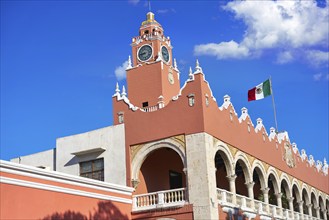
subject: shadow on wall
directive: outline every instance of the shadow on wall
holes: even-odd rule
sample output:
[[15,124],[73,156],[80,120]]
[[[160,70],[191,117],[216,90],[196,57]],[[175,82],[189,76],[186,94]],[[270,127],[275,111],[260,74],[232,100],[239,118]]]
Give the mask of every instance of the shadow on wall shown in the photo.
[[60,213],[56,212],[41,219],[44,220],[97,220],[105,220],[114,219],[112,220],[118,219],[127,220],[129,219],[127,215],[123,214],[111,201],[108,201],[104,202],[99,202],[98,205],[98,209],[96,210],[95,211],[93,215],[89,212],[89,216],[84,215],[79,212],[71,211],[69,210],[62,213]]

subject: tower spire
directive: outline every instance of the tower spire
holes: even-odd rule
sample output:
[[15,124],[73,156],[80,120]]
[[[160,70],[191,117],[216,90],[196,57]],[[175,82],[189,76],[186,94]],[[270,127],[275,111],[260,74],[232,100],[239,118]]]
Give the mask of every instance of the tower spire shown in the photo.
[[148,4],[149,12],[151,12],[151,5],[150,0],[148,0]]

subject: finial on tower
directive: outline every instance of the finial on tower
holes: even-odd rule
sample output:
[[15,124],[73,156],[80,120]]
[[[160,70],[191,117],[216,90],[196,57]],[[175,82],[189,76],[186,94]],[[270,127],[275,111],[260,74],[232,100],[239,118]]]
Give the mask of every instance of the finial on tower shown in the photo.
[[124,97],[126,97],[127,93],[126,92],[125,86],[122,87],[122,91],[121,95]]
[[202,68],[200,66],[198,59],[196,61],[195,73],[202,72]]
[[177,63],[175,57],[174,60],[174,68],[177,69]]
[[150,0],[148,0],[149,13],[150,11],[151,13],[151,5]]
[[131,69],[132,67],[131,57],[129,54],[128,60],[128,64],[126,69]]
[[119,94],[120,92],[119,85],[117,81],[116,86],[116,91],[115,89],[116,94]]
[[189,79],[193,79],[193,77],[192,68],[190,66],[189,71]]

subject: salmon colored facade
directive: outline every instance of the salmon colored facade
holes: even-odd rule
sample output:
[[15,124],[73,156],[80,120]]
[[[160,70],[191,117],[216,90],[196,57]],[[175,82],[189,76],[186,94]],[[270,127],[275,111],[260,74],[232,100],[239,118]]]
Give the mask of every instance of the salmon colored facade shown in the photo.
[[[127,90],[123,87],[121,91],[118,85],[112,98],[113,106],[113,126],[83,134],[60,139],[56,151],[48,152],[49,158],[56,158],[53,163],[59,172],[42,170],[18,164],[3,162],[1,166],[1,218],[20,219],[24,218],[51,219],[56,216],[62,219],[251,219],[329,219],[329,192],[328,165],[326,161],[315,161],[311,155],[307,156],[304,150],[298,150],[297,145],[291,142],[287,132],[276,132],[273,127],[268,134],[260,118],[254,126],[246,108],[241,109],[241,114],[236,112],[229,96],[225,95],[220,102],[214,97],[199,62],[196,61],[195,70],[190,69],[187,81],[180,88],[180,72],[173,56],[173,49],[170,38],[165,36],[163,27],[155,20],[153,13],[149,12],[139,28],[139,35],[132,38],[132,57],[129,57],[127,71]],[[93,167],[103,162],[103,168],[92,174],[84,173],[84,165],[90,163]],[[106,176],[105,182],[76,177],[101,174],[96,177]],[[66,152],[71,146],[80,144],[85,147],[74,147]],[[19,158],[12,161],[28,164]],[[36,158],[33,154],[25,160]],[[108,154],[115,155],[106,159]],[[57,157],[62,154],[66,159]],[[37,167],[46,167],[43,163]],[[75,175],[63,174],[67,172]]]

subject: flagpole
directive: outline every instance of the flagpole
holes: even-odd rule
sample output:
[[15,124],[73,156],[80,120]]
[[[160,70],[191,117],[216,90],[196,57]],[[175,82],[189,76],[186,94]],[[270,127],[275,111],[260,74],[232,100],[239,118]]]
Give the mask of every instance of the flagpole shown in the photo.
[[274,112],[274,116],[276,129],[276,133],[278,133],[278,127],[276,113],[275,103],[274,98],[274,94],[272,89],[272,85],[271,74],[270,77],[270,85],[272,100],[273,108]]

